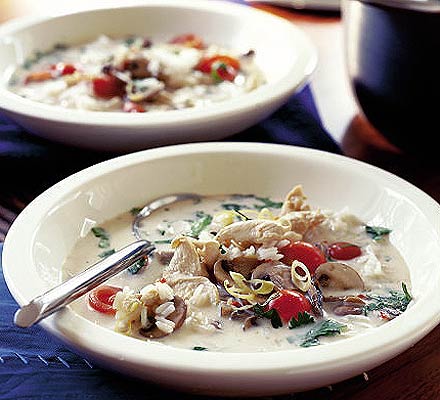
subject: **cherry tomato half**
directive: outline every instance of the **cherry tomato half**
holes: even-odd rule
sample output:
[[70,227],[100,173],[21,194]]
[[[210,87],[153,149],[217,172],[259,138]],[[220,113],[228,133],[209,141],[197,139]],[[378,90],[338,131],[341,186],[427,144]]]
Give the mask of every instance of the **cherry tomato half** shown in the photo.
[[224,64],[237,71],[240,69],[240,64],[239,60],[229,56],[225,55],[215,55],[210,57],[202,58],[198,64],[195,68],[197,70],[206,73],[212,73],[212,68],[214,63],[220,63]]
[[63,76],[66,75],[70,75],[76,72],[77,68],[72,64],[66,64],[62,62],[59,62],[59,63],[51,65],[50,68],[51,70],[55,70],[56,71]]
[[325,256],[323,252],[317,247],[309,243],[302,241],[296,241],[280,249],[279,252],[284,255],[283,259],[281,261],[286,264],[291,264],[295,260],[299,261],[306,265],[311,275],[315,273],[316,268],[323,263],[327,261]]
[[346,242],[337,242],[332,244],[328,248],[328,253],[331,258],[338,260],[349,260],[360,256],[362,252],[360,247],[354,244]]
[[215,81],[233,81],[237,75],[237,70],[233,68],[226,64],[219,62],[215,62],[212,66],[211,74]]
[[133,113],[142,113],[146,112],[145,108],[141,105],[131,101],[125,101],[123,105],[123,110],[124,112]]
[[92,80],[92,85],[94,96],[105,99],[109,99],[117,96],[122,97],[125,93],[125,89],[126,83],[113,75],[106,74]]
[[174,44],[181,44],[187,47],[198,48],[196,49],[201,49],[205,47],[202,39],[199,37],[193,34],[184,34],[176,36],[172,39],[171,39],[169,43]]
[[271,309],[275,309],[278,313],[283,322],[287,323],[293,318],[297,319],[299,313],[308,312],[310,313],[312,308],[310,303],[308,299],[301,293],[296,291],[288,290],[281,290],[279,296],[271,300],[268,305],[266,311],[270,311]]
[[89,293],[88,300],[91,307],[97,311],[102,313],[114,315],[116,311],[113,307],[114,298],[118,292],[123,289],[116,287],[107,285],[103,285],[98,287]]

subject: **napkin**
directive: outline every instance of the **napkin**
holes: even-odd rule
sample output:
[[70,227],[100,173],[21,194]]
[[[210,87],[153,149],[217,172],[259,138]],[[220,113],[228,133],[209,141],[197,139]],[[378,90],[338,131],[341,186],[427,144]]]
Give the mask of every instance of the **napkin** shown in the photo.
[[[140,398],[157,399],[175,395],[182,399],[191,399],[191,395],[178,394],[150,383],[142,382],[100,369],[88,360],[74,354],[38,326],[26,329],[21,329],[14,326],[12,321],[17,305],[9,293],[1,273],[0,280],[0,399],[34,399],[55,400],[79,399],[83,400],[106,399],[136,399]],[[65,176],[94,163],[110,158],[117,154],[102,154],[50,143],[25,132],[11,121],[0,115],[0,170],[14,172],[2,174],[2,187],[15,193],[20,188],[26,187],[26,192],[35,195]],[[306,86],[275,113],[260,123],[245,131],[229,137],[224,141],[253,141],[294,145],[313,148],[341,154],[340,148],[322,126],[310,86]]]

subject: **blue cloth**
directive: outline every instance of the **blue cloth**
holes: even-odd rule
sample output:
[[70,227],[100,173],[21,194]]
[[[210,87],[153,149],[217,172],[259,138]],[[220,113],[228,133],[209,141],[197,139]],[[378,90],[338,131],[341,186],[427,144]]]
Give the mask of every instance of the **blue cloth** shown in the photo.
[[[89,400],[102,399],[138,399],[142,398],[155,399],[177,396],[181,399],[195,398],[190,395],[180,394],[97,368],[88,361],[74,354],[37,326],[27,329],[21,329],[14,326],[13,315],[17,308],[17,304],[10,295],[1,273],[0,280],[0,399]],[[14,171],[14,174],[2,174],[2,187],[8,187],[14,194],[14,184],[18,188],[25,187],[36,195],[49,186],[65,176],[94,163],[109,158],[112,154],[100,154],[54,144],[25,133],[16,125],[0,117],[0,167],[2,171]],[[341,152],[339,147],[323,128],[314,101],[310,87],[306,86],[302,91],[291,98],[287,103],[271,116],[259,124],[225,140],[240,141],[253,141],[288,144],[309,147],[337,153]]]

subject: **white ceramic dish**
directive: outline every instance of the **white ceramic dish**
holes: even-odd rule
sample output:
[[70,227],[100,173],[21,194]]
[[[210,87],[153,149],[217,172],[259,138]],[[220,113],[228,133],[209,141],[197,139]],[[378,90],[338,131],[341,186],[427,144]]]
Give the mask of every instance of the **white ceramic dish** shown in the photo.
[[[306,83],[317,63],[317,53],[313,44],[295,25],[283,19],[253,8],[228,2],[194,0],[185,2],[177,0],[151,0],[146,5],[84,11],[53,18],[43,17],[13,21],[0,27],[0,110],[31,132],[48,139],[76,146],[99,150],[130,151],[166,144],[221,139],[249,127],[268,116]],[[247,51],[253,48],[256,52],[256,62],[266,76],[267,84],[245,95],[201,109],[187,109],[151,114],[131,114],[74,110],[43,104],[19,97],[7,90],[7,82],[15,66],[21,63],[36,50],[52,49],[55,43],[75,44],[94,39],[100,34],[118,37],[135,34],[166,40],[175,35],[189,32],[198,34],[208,43],[216,43],[232,49]]]
[[410,310],[387,324],[361,335],[334,343],[311,348],[269,353],[232,353],[200,352],[145,342],[104,329],[66,309],[42,321],[42,326],[76,351],[102,366],[179,389],[202,393],[225,395],[271,395],[309,389],[337,382],[368,370],[404,351],[423,337],[440,321],[440,292],[437,285],[440,280],[440,206],[425,193],[394,175],[355,160],[315,150],[277,145],[242,143],[201,143],[172,146],[130,154],[88,168],[60,182],[34,200],[18,217],[8,233],[3,249],[3,269],[9,289],[19,304],[23,305],[58,282],[62,263],[79,237],[84,226],[90,226],[86,219],[100,223],[150,199],[172,192],[192,191],[204,194],[229,193],[257,193],[261,195],[281,196],[297,183],[302,183],[312,205],[338,210],[345,206],[368,222],[392,228],[391,240],[405,258],[410,270],[414,303]]

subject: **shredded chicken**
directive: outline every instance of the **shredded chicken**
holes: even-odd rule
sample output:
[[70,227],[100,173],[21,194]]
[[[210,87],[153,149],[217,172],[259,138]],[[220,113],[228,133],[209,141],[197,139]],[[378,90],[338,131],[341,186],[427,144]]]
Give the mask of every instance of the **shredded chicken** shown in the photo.
[[296,185],[286,196],[281,209],[280,216],[282,216],[293,211],[308,211],[312,208],[305,202],[307,198],[304,193],[301,185]]
[[289,213],[282,216],[278,221],[289,221],[291,225],[291,229],[302,237],[308,230],[319,224],[325,220],[325,215],[321,211],[317,210],[311,211],[293,211]]
[[183,299],[199,307],[218,303],[218,292],[216,286],[207,278],[208,273],[204,264],[200,261],[200,257],[194,239],[182,236],[175,239],[171,245],[176,249],[169,265],[164,270],[163,275],[168,285],[173,288],[175,294],[179,296]]
[[180,236],[173,240],[172,247],[175,249],[174,254],[168,266],[164,268],[163,276],[167,281],[172,274],[177,273],[193,276],[202,276],[207,277],[208,273],[205,266],[201,263],[199,254],[193,240],[190,238],[184,236]]
[[298,240],[302,237],[291,230],[291,223],[287,220],[278,222],[276,221],[260,219],[255,219],[233,223],[221,229],[217,234],[216,238],[219,243],[229,246],[232,242],[243,248],[246,248],[252,245],[264,245],[285,239]]

